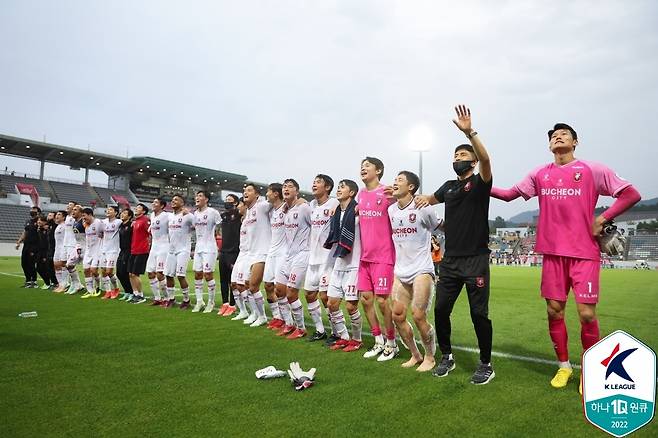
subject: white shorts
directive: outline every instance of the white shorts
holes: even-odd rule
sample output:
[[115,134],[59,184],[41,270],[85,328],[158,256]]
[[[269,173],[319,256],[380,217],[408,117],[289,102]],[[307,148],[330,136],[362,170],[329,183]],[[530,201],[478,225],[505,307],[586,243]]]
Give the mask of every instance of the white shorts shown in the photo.
[[119,253],[117,252],[109,252],[107,253],[103,253],[101,256],[100,268],[111,269],[115,269]]
[[343,299],[347,301],[358,301],[359,299],[357,287],[358,269],[354,269],[349,271],[345,271],[333,270],[330,277],[329,286],[327,292],[328,297]]
[[82,261],[82,252],[80,248],[74,247],[65,247],[66,258],[67,266],[74,266],[78,264]]
[[290,288],[301,289],[304,281],[308,265],[309,251],[302,251],[293,255],[289,256],[283,264],[276,276],[276,282],[283,284]]
[[309,265],[307,269],[305,282],[304,283],[304,287],[305,291],[313,292],[318,291],[327,291],[331,275],[333,268],[333,264],[325,264],[323,265]]
[[276,273],[280,271],[282,266],[285,262],[286,256],[284,255],[280,255],[276,256],[268,255],[265,264],[263,279],[264,283],[274,283],[276,278]]
[[236,284],[245,285],[246,281],[248,281],[250,277],[250,267],[251,267],[249,254],[241,252],[238,256],[233,267],[231,275],[231,282]]
[[257,263],[262,263],[266,262],[267,256],[267,254],[260,254],[254,255],[250,254],[249,259],[249,266],[250,266]]
[[186,277],[187,268],[190,257],[190,251],[182,251],[174,254],[170,253],[167,255],[165,266],[165,275],[168,277]]
[[167,251],[159,251],[157,252],[151,251],[147,260],[146,271],[148,273],[159,272],[163,273],[165,271],[167,256],[168,255]]
[[195,252],[193,262],[193,270],[196,272],[213,273],[215,270],[215,266],[217,259],[217,252],[200,252],[202,253]]
[[89,254],[84,254],[83,259],[83,269],[87,269],[98,268],[100,264],[101,256],[99,253],[93,254],[95,253],[91,253]]
[[416,277],[419,277],[420,275],[427,274],[431,275],[434,279],[435,275],[433,268],[429,268],[425,269],[422,269],[410,275],[398,275],[396,272],[395,275],[399,280],[403,284],[408,285],[412,285]]
[[53,257],[53,261],[58,262],[66,262],[68,259],[67,254],[67,250],[64,246],[59,246],[58,248],[57,246]]

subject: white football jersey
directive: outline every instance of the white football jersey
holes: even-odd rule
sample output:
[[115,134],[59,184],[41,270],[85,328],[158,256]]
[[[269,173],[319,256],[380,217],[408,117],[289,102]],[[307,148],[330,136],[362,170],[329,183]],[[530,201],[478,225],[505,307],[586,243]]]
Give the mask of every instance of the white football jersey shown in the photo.
[[256,255],[267,254],[270,247],[271,239],[270,219],[269,214],[272,207],[270,203],[259,198],[251,207],[247,209],[243,224],[247,228],[247,232],[249,236],[249,242],[248,253]]
[[309,265],[324,265],[331,262],[331,250],[323,248],[330,231],[331,215],[332,211],[339,209],[339,201],[334,198],[330,198],[321,205],[315,199],[310,202],[311,216],[311,228],[309,248],[310,252],[309,257]]
[[119,231],[119,226],[121,225],[122,221],[116,218],[111,221],[107,218],[102,220],[103,232],[101,251],[104,253],[111,253],[116,252],[117,254],[120,250]]
[[286,214],[284,220],[285,231],[288,244],[288,255],[289,257],[303,251],[309,251],[309,238],[311,226],[310,217],[311,209],[308,203],[305,203],[291,207]]
[[64,231],[64,247],[75,247],[77,242],[76,241],[75,233],[73,227],[76,221],[71,215],[67,215],[63,224],[65,228]]
[[170,213],[162,211],[157,216],[153,211],[150,215],[150,224],[149,231],[151,235],[151,252],[156,253],[160,253],[167,252],[169,248],[169,228],[168,230]]
[[[334,270],[343,271],[351,271],[359,268],[361,252],[361,244],[360,233],[359,218],[356,214],[355,221],[355,234],[353,246],[351,253],[344,257],[336,257],[335,259]],[[338,210],[336,213],[341,215],[341,225],[344,217],[344,211],[341,210],[339,214]],[[335,249],[335,244],[332,250],[332,256]]]
[[242,254],[246,254],[248,253],[249,245],[249,239],[248,228],[246,227],[244,219],[243,220],[241,224],[240,231],[239,252]]
[[92,256],[99,255],[101,247],[101,241],[103,234],[103,224],[100,219],[94,218],[93,222],[85,227],[85,254]]
[[66,225],[62,222],[56,226],[54,234],[55,240],[55,250],[58,251],[59,249],[64,247],[64,242],[66,230]]
[[195,253],[215,253],[218,251],[217,244],[215,237],[215,232],[217,225],[221,223],[221,217],[219,212],[215,208],[207,207],[202,211],[197,209],[194,213],[194,224],[196,236],[196,240]]
[[287,240],[285,232],[285,215],[284,211],[286,205],[284,201],[277,209],[271,208],[270,213],[270,218],[271,240],[268,254],[275,257],[278,256],[285,256],[287,253]]
[[440,223],[433,209],[428,207],[417,209],[413,200],[406,207],[400,208],[397,202],[390,206],[388,210],[392,228],[392,236],[396,252],[396,258],[394,272],[397,277],[409,278],[422,273],[433,273],[434,269],[431,257],[431,234],[438,228]]
[[168,226],[169,240],[169,254],[177,254],[183,251],[191,252],[191,236],[194,225],[194,216],[191,214],[185,214],[185,216],[182,211],[178,214],[170,213],[169,216]]

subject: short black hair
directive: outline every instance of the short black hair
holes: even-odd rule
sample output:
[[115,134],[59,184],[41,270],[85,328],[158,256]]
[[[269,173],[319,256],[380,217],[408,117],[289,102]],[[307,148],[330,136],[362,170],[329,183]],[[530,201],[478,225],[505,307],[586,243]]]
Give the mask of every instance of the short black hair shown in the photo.
[[89,215],[94,216],[94,212],[92,208],[87,207],[82,210],[83,215],[84,214],[85,214]]
[[380,170],[381,172],[379,176],[380,181],[384,174],[384,166],[383,162],[379,159],[374,157],[367,156],[362,160],[361,164],[362,164],[366,161],[374,165],[376,170]]
[[32,206],[31,208],[32,210],[36,210],[39,214],[42,212],[41,208],[37,206]]
[[48,222],[47,217],[45,214],[40,214],[37,218],[37,220],[41,220],[43,222]]
[[552,129],[548,131],[548,134],[549,142],[554,132],[562,129],[570,131],[572,136],[574,140],[577,140],[578,138],[576,131],[569,125],[565,123],[556,123]]
[[237,195],[233,194],[229,194],[228,193],[227,198],[229,197],[233,198],[233,202],[237,203],[236,204],[240,202],[240,198]]
[[108,205],[107,208],[110,208],[114,210],[115,214],[118,214],[119,212],[118,206],[112,205]]
[[148,214],[149,210],[149,209],[146,205],[142,203],[138,203],[137,206],[141,206],[144,211],[144,214]]
[[249,182],[245,184],[244,184],[243,188],[251,187],[253,188],[255,193],[259,195],[261,194],[260,188],[255,184],[250,182]]
[[160,196],[154,198],[154,202],[155,201],[157,200],[159,204],[162,208],[165,208],[167,203],[163,197],[158,197]]
[[69,214],[64,210],[60,210],[55,213],[59,213],[61,214],[65,217]]
[[298,183],[295,179],[291,178],[289,178],[284,180],[283,184],[288,184],[288,183],[293,185],[296,187],[297,191],[299,191],[300,187]]
[[407,180],[408,183],[414,185],[414,189],[410,190],[412,195],[416,195],[415,194],[419,188],[420,184],[420,180],[418,176],[414,173],[410,171],[403,170],[398,173],[398,175],[404,175]]
[[475,160],[477,161],[477,156],[472,145],[470,144],[461,144],[456,147],[454,153],[456,153],[461,150],[465,150],[469,152],[473,155]]
[[184,201],[185,203],[185,199],[182,194],[178,193],[176,193],[172,196],[172,200],[177,197]]
[[200,190],[196,192],[197,195],[201,193],[202,194],[209,200],[210,198],[209,192],[205,190]]
[[130,208],[126,208],[122,211],[126,211],[131,219],[132,218],[134,217],[134,213]]
[[281,199],[283,198],[282,191],[282,184],[280,183],[271,183],[270,185],[269,183],[268,190],[278,194],[279,198]]
[[333,189],[334,185],[334,183],[333,179],[329,176],[325,174],[319,174],[315,176],[315,179],[322,179],[326,186],[330,186],[329,187],[328,191],[330,194]]
[[358,194],[359,190],[357,183],[355,181],[348,179],[344,179],[340,181],[339,180],[339,185],[342,184],[346,185],[350,191],[354,191],[355,195]]

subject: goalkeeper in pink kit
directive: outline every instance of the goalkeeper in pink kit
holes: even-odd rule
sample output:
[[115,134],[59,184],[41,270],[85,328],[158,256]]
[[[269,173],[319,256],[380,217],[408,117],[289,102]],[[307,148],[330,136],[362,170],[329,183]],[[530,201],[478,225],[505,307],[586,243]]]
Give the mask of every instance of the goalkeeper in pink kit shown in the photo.
[[[539,167],[530,172],[523,180],[509,189],[492,188],[491,196],[508,202],[521,196],[527,200],[537,195],[539,202],[539,213],[535,251],[543,255],[541,283],[541,296],[546,300],[549,330],[559,363],[559,369],[550,384],[556,388],[565,387],[573,373],[568,354],[568,338],[564,315],[568,293],[573,290],[581,325],[581,340],[584,351],[600,340],[599,324],[596,315],[596,305],[599,299],[600,250],[597,240],[605,226],[640,200],[640,195],[633,186],[604,165],[578,159],[573,156],[578,140],[576,131],[567,124],[558,123],[548,133],[549,147],[554,156],[554,162]],[[595,218],[594,212],[599,195],[616,197],[612,206]]]

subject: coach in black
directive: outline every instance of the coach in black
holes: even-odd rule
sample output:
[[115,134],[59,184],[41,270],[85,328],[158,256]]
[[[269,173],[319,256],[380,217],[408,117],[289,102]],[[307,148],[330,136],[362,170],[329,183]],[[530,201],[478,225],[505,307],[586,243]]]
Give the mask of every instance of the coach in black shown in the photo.
[[222,244],[219,257],[220,281],[222,300],[224,304],[228,303],[231,307],[235,306],[235,301],[230,289],[230,280],[233,267],[239,253],[239,249],[241,218],[237,208],[240,199],[235,195],[229,194],[226,198],[224,205],[225,211],[221,213],[222,223],[221,221]]
[[36,270],[39,242],[37,220],[38,215],[41,214],[41,209],[35,205],[30,211],[30,218],[25,223],[24,230],[16,243],[17,251],[22,243],[23,245],[21,256],[21,264],[25,279],[25,284],[21,287],[30,288],[37,288],[37,268]]
[[[492,325],[488,315],[489,287],[489,253],[488,244],[489,234],[488,221],[489,197],[492,186],[492,176],[489,156],[477,133],[472,129],[470,110],[464,106],[455,107],[458,119],[452,120],[471,142],[457,147],[454,154],[453,168],[458,179],[447,181],[431,196],[418,196],[416,200],[418,206],[445,202],[445,253],[441,265],[435,308],[435,319],[437,338],[442,355],[441,361],[433,372],[433,376],[444,377],[455,368],[450,339],[451,333],[450,314],[463,286],[466,285],[472,321],[478,341],[481,362],[471,379],[472,384],[486,384],[496,376],[491,365]],[[474,173],[476,165],[480,173]]]

